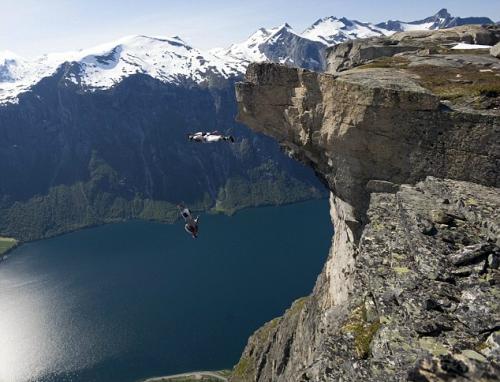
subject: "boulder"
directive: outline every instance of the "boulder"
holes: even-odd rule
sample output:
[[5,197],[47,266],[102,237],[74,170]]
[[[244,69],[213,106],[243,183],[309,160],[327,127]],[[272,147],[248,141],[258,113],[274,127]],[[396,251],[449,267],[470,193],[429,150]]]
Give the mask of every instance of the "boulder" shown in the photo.
[[500,58],[500,43],[495,44],[490,50],[490,54],[495,57],[498,58]]

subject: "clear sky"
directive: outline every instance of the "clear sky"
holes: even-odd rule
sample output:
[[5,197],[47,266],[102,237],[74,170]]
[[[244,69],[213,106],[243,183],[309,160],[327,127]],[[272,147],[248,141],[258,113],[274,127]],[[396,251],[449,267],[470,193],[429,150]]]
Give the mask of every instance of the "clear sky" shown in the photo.
[[496,21],[500,20],[500,0],[417,0],[249,0],[243,1],[225,0],[37,0],[0,0],[0,50],[10,50],[28,57],[48,52],[82,49],[132,34],[141,34],[153,36],[171,36],[178,35],[192,45],[202,49],[227,46],[243,40],[260,27],[271,27],[287,22],[300,32],[320,17],[331,16],[346,17],[368,22],[378,22],[393,19],[408,21],[423,18],[435,13],[441,8],[447,8],[452,15],[463,16],[487,16]]

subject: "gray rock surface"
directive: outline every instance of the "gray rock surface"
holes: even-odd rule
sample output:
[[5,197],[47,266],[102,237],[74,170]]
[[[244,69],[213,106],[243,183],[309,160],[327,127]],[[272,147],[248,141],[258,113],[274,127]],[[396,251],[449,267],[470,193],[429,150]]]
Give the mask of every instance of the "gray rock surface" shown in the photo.
[[247,73],[247,82],[236,85],[240,110],[239,119],[253,129],[273,136],[290,150],[291,154],[312,165],[338,197],[353,206],[356,219],[361,219],[368,202],[367,182],[374,179],[398,183],[412,183],[429,175],[474,181],[495,186],[500,182],[498,169],[500,116],[454,112],[443,106],[438,97],[420,85],[413,74],[389,69],[355,69],[338,76],[316,73],[269,64],[251,65]]
[[[467,94],[469,84],[451,84],[456,98],[446,97],[443,88],[431,82],[425,74],[409,67],[408,62],[423,55],[416,52],[406,54],[405,65],[400,67],[352,68],[342,73],[321,74],[269,64],[251,65],[245,82],[237,85],[239,121],[278,140],[290,155],[312,166],[331,191],[330,203],[332,220],[335,230],[330,254],[311,295],[295,302],[283,316],[267,323],[251,337],[230,381],[497,381],[500,374],[498,344],[500,326],[499,285],[500,180],[498,171],[500,160],[500,113],[493,107],[485,107],[480,95]],[[475,73],[473,83],[483,76],[476,66],[483,58],[455,59],[467,79],[466,67]],[[442,49],[428,42],[456,40],[458,31],[438,36],[427,34],[419,48]],[[450,74],[448,67],[428,65],[425,72],[436,70],[439,78]],[[465,36],[483,36],[481,30],[464,30]],[[451,79],[462,79],[462,72],[453,72]],[[488,105],[495,105],[498,95],[493,94]],[[476,107],[465,103],[476,98]]]
[[500,27],[493,25],[486,26],[472,25],[463,26],[435,31],[416,31],[400,32],[395,34],[388,38],[372,38],[355,40],[336,45],[329,50],[327,54],[327,72],[332,73],[348,69],[353,67],[381,57],[389,57],[399,53],[425,51],[432,53],[445,52],[458,43],[462,42],[471,44],[488,45],[496,45],[500,40]]
[[[493,242],[499,232],[500,190],[471,183],[429,177],[413,186],[402,185],[397,193],[372,193],[367,213],[369,220],[356,247],[356,262],[351,275],[352,288],[349,298],[326,309],[323,304],[329,289],[327,267],[319,278],[313,295],[295,302],[284,316],[270,322],[252,336],[232,377],[232,381],[397,381],[498,380],[500,307],[498,303],[500,272],[497,265],[490,267],[487,254],[498,256],[499,247]],[[476,270],[458,272],[464,262],[455,261],[471,250],[482,248],[482,254],[464,263],[478,265]],[[447,225],[431,222],[435,210],[461,218]],[[431,232],[422,229],[427,224],[434,225]]]
[[490,54],[495,57],[498,58],[500,58],[500,43],[496,43],[490,50]]

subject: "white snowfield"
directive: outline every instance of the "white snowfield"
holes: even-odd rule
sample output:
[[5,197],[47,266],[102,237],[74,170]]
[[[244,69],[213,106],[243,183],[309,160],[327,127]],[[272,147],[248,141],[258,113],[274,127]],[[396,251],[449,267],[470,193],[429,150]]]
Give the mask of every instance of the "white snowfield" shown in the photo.
[[[111,88],[129,75],[140,73],[150,76],[166,83],[181,83],[187,80],[202,83],[209,81],[210,77],[229,78],[243,74],[250,62],[259,62],[270,61],[265,52],[270,51],[279,51],[278,58],[273,58],[279,62],[293,62],[286,54],[294,46],[284,46],[286,41],[295,41],[299,38],[321,43],[330,46],[351,39],[390,35],[394,32],[370,24],[344,18],[326,17],[317,21],[302,33],[297,33],[287,23],[275,28],[261,28],[249,37],[246,41],[231,45],[228,49],[219,48],[203,52],[192,47],[178,37],[166,38],[158,38],[139,35],[127,37],[88,49],[70,52],[47,54],[34,59],[25,59],[9,51],[0,51],[0,104],[17,103],[19,94],[26,92],[43,78],[51,76],[65,63],[69,63],[65,78],[89,91]],[[423,30],[435,28],[435,22],[401,23],[403,30]],[[477,45],[460,44],[453,49],[476,49],[486,47]]]
[[351,39],[385,36],[393,34],[394,32],[377,27],[374,24],[364,23],[355,20],[339,19],[332,17],[327,17],[317,21],[303,32],[302,36],[315,41],[318,41],[330,46]]
[[493,47],[489,45],[470,44],[466,43],[458,43],[458,44],[452,47],[452,49],[460,50],[479,49],[490,49]]
[[162,39],[144,36],[129,36],[113,42],[101,45],[88,49],[72,52],[49,54],[30,60],[24,59],[10,52],[0,52],[0,103],[16,102],[19,94],[28,90],[43,78],[50,76],[64,63],[78,63],[77,71],[70,71],[67,75],[68,79],[88,90],[107,89],[118,83],[124,78],[133,74],[142,73],[165,82],[174,83],[186,80],[190,80],[200,83],[205,82],[211,73],[223,78],[227,78],[240,74],[242,70],[232,63],[221,59],[209,53],[204,53],[188,45],[178,37]]
[[419,24],[407,23],[400,23],[401,27],[403,31],[411,31],[426,30],[430,30],[433,25],[435,25],[435,22],[430,22],[426,23]]
[[[266,45],[271,45],[277,43],[278,39],[285,34],[300,36],[286,23],[278,27],[272,28],[261,28],[251,35],[248,39],[243,42],[231,45],[230,47],[226,49],[221,48],[210,50],[211,53],[227,62],[231,62],[239,68],[241,72],[245,71],[248,64],[252,62],[264,62],[269,61],[268,57],[263,53],[262,48]],[[283,62],[287,61],[285,57],[282,61]]]

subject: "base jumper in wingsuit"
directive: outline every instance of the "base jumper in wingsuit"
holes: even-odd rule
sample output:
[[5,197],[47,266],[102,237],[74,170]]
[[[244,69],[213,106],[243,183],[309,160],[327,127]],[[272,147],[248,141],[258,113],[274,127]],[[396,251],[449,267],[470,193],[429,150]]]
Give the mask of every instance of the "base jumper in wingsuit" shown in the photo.
[[216,131],[212,132],[199,132],[192,134],[188,134],[188,139],[195,142],[204,143],[211,143],[224,141],[233,142],[235,141],[233,136],[229,135],[224,135]]
[[[233,143],[235,141],[234,137],[230,135],[224,135],[216,131],[212,132],[199,132],[192,134],[188,134],[188,140],[201,143],[209,143],[222,142],[224,141]],[[193,218],[190,210],[182,204],[178,206],[181,215],[184,220],[185,224],[184,228],[193,238],[197,238],[199,227],[198,229],[198,225],[199,217]]]
[[191,235],[193,239],[197,238],[199,227],[198,229],[198,225],[199,217],[193,218],[191,212],[188,208],[183,205],[178,205],[179,210],[181,215],[185,222],[185,226],[184,227],[187,233],[191,234]]

